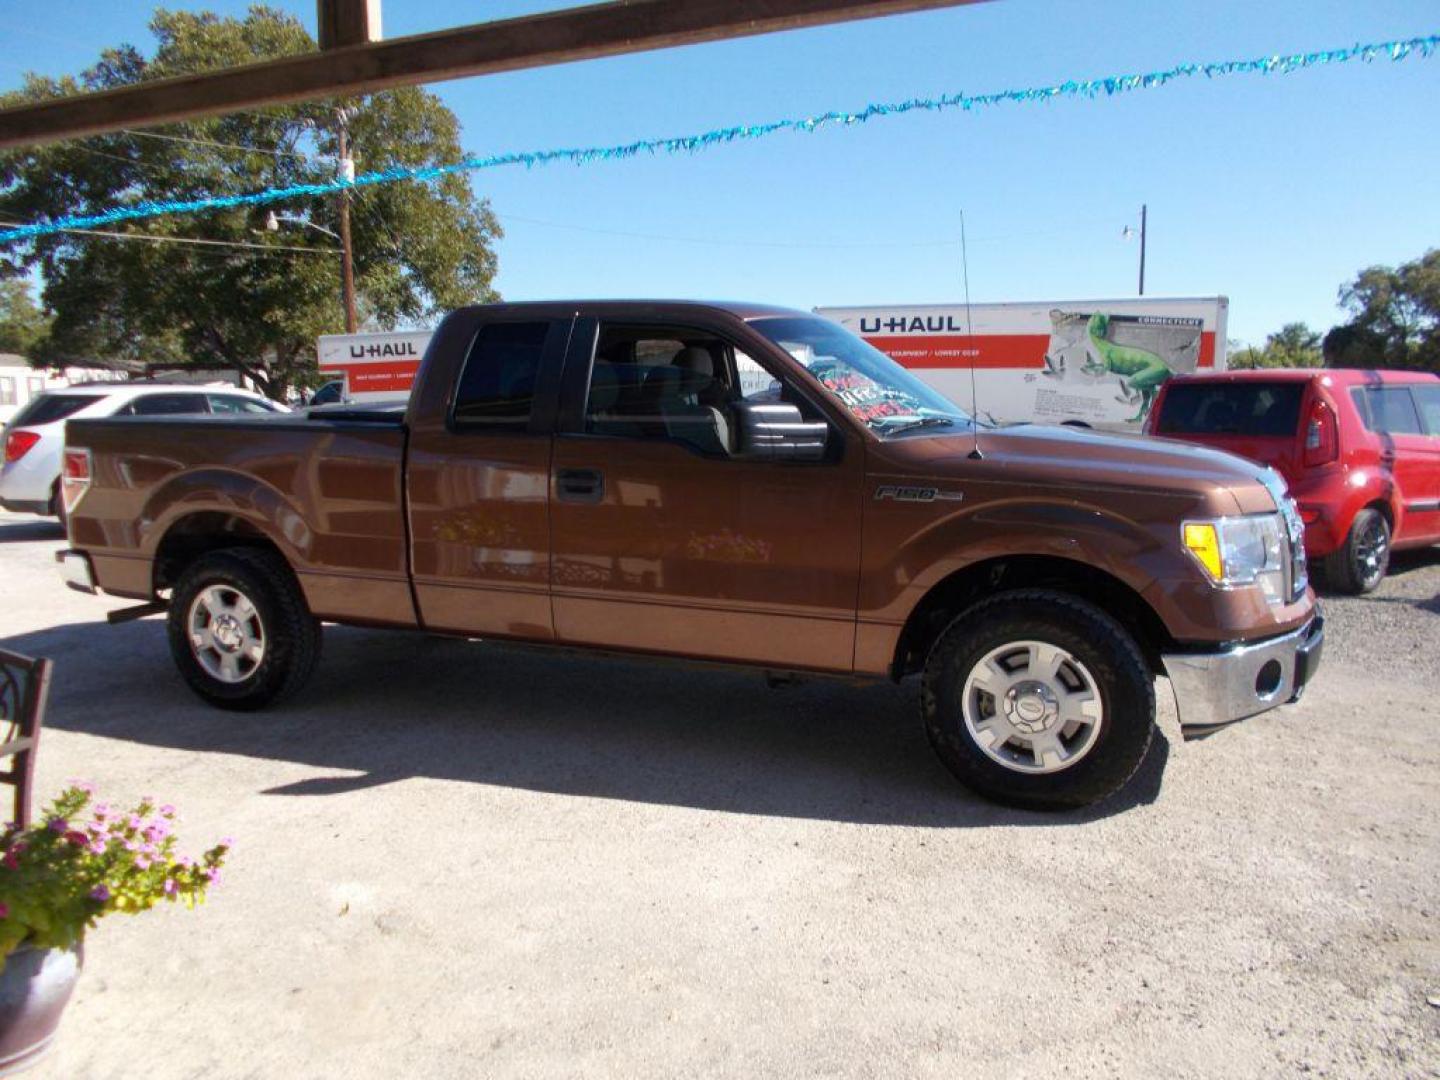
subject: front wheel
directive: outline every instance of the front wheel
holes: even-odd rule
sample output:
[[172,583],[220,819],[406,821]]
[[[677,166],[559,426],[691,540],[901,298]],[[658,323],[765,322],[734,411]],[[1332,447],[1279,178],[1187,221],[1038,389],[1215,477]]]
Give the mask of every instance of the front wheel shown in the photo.
[[168,634],[172,657],[189,686],[205,701],[220,708],[245,711],[258,709],[298,690],[312,673],[320,653],[321,631],[288,564],[275,552],[253,548],[228,548],[204,555],[186,568],[174,589],[168,613]]
[[928,735],[940,759],[962,783],[996,802],[1033,809],[1068,809],[1099,801],[1123,787],[1143,761],[1155,728],[1154,682],[1136,643],[1120,624],[1095,606],[1067,594],[1045,590],[1024,590],[997,595],[966,610],[949,625],[932,649],[924,673],[922,708]]

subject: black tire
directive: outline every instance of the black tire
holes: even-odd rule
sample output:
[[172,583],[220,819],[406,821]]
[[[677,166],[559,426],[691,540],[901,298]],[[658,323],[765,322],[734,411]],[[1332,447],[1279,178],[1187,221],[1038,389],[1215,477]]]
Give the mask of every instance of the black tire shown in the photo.
[[1367,508],[1357,513],[1344,543],[1321,561],[1322,577],[1329,588],[1340,593],[1358,595],[1372,591],[1380,584],[1389,568],[1391,534],[1388,520],[1377,509]]
[[[240,711],[257,710],[296,692],[310,677],[319,658],[322,636],[319,622],[311,614],[295,576],[286,561],[276,553],[265,549],[237,547],[207,553],[186,568],[172,592],[167,621],[171,654],[184,680],[198,696],[215,707]],[[261,659],[238,681],[223,681],[203,666],[191,644],[190,613],[197,596],[214,585],[240,594],[249,599],[263,634],[264,650]]]
[[[994,801],[1028,809],[1063,811],[1097,802],[1120,790],[1138,769],[1148,750],[1155,727],[1154,680],[1136,642],[1116,620],[1093,605],[1067,594],[1046,590],[1019,590],[996,595],[962,612],[940,636],[929,655],[923,677],[922,714],[931,743],[944,764],[965,786]],[[1089,670],[1103,709],[1089,748],[1057,772],[1031,773],[999,763],[981,746],[964,720],[963,703],[965,682],[972,669],[993,651],[1011,643],[1037,641],[1060,648]]]
[[57,518],[60,525],[68,534],[68,523],[63,498],[58,480],[53,490],[49,506],[50,516]]

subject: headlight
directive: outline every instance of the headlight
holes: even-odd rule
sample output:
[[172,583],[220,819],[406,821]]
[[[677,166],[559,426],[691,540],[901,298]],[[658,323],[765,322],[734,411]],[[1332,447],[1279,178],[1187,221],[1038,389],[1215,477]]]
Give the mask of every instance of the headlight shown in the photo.
[[1279,604],[1285,600],[1285,578],[1289,554],[1286,541],[1287,526],[1280,512],[1239,517],[1226,517],[1185,522],[1182,527],[1183,545],[1211,581],[1221,587],[1259,586],[1271,603]]

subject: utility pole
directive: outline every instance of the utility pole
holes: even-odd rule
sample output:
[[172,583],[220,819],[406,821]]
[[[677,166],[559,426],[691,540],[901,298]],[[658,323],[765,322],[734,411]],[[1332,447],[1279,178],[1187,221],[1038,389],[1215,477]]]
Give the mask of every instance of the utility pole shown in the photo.
[[[346,188],[339,191],[339,228],[342,251],[342,291],[345,314],[346,333],[356,334],[358,323],[356,309],[353,264],[353,253],[350,224],[350,190]],[[348,123],[352,114],[348,109],[337,109],[338,146],[339,168],[344,180],[353,181],[355,173],[354,164],[349,152]]]
[[1145,291],[1145,271],[1147,216],[1147,206],[1142,203],[1140,231],[1139,285],[1138,294],[1143,297]]

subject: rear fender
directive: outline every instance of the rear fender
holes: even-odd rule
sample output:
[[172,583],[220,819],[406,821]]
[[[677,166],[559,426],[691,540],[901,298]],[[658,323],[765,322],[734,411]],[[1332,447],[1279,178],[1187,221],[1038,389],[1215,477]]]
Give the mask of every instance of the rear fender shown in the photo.
[[153,559],[163,539],[176,523],[195,514],[218,513],[232,516],[250,525],[272,542],[295,568],[300,569],[311,563],[316,532],[302,511],[275,488],[253,476],[227,469],[209,468],[183,473],[160,484],[147,499],[141,517],[140,550]]

